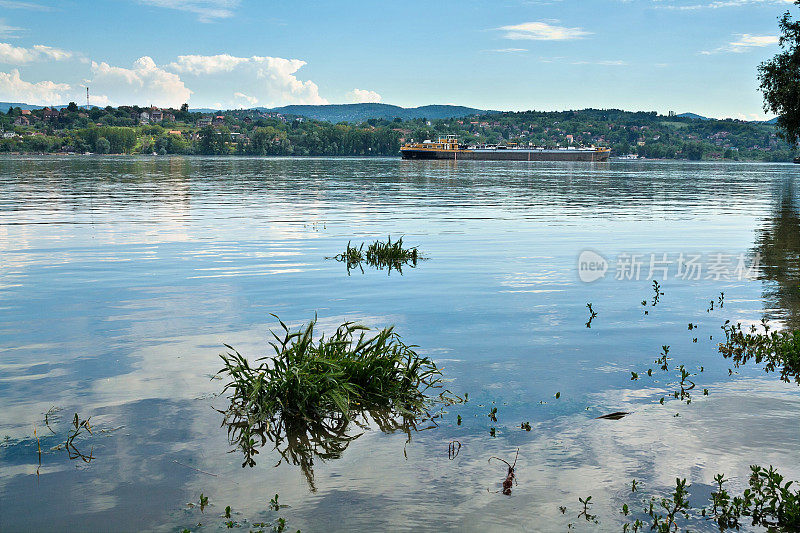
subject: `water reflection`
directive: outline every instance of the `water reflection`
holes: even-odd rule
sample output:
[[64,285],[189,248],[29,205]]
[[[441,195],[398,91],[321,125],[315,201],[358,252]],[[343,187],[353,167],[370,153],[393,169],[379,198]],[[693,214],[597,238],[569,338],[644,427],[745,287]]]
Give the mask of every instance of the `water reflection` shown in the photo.
[[800,213],[793,178],[785,179],[781,190],[775,194],[776,204],[765,223],[758,231],[755,244],[754,252],[760,254],[761,266],[760,279],[764,280],[764,298],[768,317],[781,319],[787,326],[796,329],[800,327]]
[[393,410],[381,409],[363,409],[346,415],[339,413],[313,420],[300,416],[278,416],[269,421],[254,426],[248,419],[226,416],[223,426],[227,428],[229,442],[242,452],[244,459],[242,466],[254,467],[256,463],[255,456],[259,454],[259,449],[270,442],[280,458],[275,466],[285,464],[299,466],[311,491],[315,493],[314,468],[315,460],[327,461],[340,458],[352,442],[374,427],[386,434],[401,432],[407,435],[407,443],[411,441],[413,433],[436,427],[429,417],[411,417]]
[[[798,166],[655,162],[586,165],[431,164],[385,159],[25,158],[0,159],[0,530],[178,530],[206,520],[198,514],[185,521],[186,503],[208,494],[218,515],[227,503],[251,518],[279,491],[292,530],[561,530],[579,514],[577,497],[592,495],[601,530],[620,531],[620,506],[629,499],[631,477],[653,492],[686,475],[699,487],[720,471],[739,483],[754,463],[773,464],[797,479],[799,388],[773,380],[750,380],[748,368],[731,378],[715,347],[724,318],[757,318],[765,307],[798,323],[798,201],[782,186]],[[317,311],[336,325],[351,318],[376,327],[394,325],[442,365],[452,391],[470,393],[470,402],[445,415],[434,432],[381,413],[359,413],[354,420],[284,421],[262,434],[252,433],[255,467],[243,469],[242,431],[220,429],[220,381],[208,379],[219,369],[218,349],[227,342],[259,355],[272,312],[300,321]],[[661,301],[644,317],[639,302],[651,295],[650,281],[582,284],[575,278],[575,257],[588,246],[604,252],[762,251],[763,283],[665,280]],[[337,254],[351,237],[358,243],[403,232],[434,259],[400,277],[370,270],[347,278],[344,265],[322,259]],[[53,404],[90,419],[94,433],[77,448],[98,458],[89,464],[49,448],[64,441],[64,427],[47,439],[39,481],[33,426]],[[687,403],[657,401],[673,392],[673,384],[630,380],[631,372],[649,368],[664,343],[687,368],[706,367],[696,386],[712,393]],[[505,467],[487,463],[488,457],[512,458],[520,447],[513,495],[494,494]],[[708,302],[724,290],[725,310],[705,311]],[[632,413],[620,420],[594,420],[597,416],[621,410]],[[448,458],[448,444],[457,439],[463,446],[455,459]],[[599,315],[586,329],[588,301]],[[753,245],[753,229],[768,219]],[[497,423],[486,417],[497,406]]]

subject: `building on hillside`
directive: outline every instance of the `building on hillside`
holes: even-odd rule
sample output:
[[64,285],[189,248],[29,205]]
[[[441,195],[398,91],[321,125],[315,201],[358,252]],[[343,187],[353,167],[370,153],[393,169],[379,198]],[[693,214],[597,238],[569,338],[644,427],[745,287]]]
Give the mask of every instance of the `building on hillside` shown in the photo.
[[147,124],[150,122],[150,113],[147,111],[142,111],[139,115],[139,119],[140,123]]
[[155,107],[151,107],[149,112],[150,116],[150,121],[155,123],[159,123],[162,122],[163,118],[163,113],[159,108]]
[[21,110],[21,115],[25,116],[29,116],[31,115],[31,111],[26,109],[25,110]]
[[56,119],[60,116],[60,112],[57,109],[53,108],[45,107],[42,111],[44,120],[49,120]]
[[175,122],[175,117],[172,113],[166,112],[164,112],[163,115],[163,121],[171,122]]
[[18,126],[28,126],[30,125],[30,121],[28,117],[26,116],[20,116],[15,119],[14,124]]
[[206,127],[211,126],[212,122],[212,118],[210,117],[200,117],[196,122],[197,127],[202,128]]
[[225,121],[225,117],[221,115],[216,115],[212,120],[212,124],[215,126],[219,126],[224,125]]

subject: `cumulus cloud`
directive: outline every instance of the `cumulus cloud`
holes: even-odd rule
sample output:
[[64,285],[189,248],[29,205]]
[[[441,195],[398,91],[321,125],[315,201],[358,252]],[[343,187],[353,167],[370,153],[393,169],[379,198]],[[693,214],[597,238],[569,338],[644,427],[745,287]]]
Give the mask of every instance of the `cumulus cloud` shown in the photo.
[[[319,87],[311,80],[301,81],[295,74],[307,63],[301,60],[264,56],[238,57],[226,53],[212,56],[192,55],[179,56],[176,61],[169,64],[166,68],[171,71],[191,76],[208,91],[216,89],[215,94],[237,92],[249,95],[259,101],[271,104],[325,104],[329,102],[319,94]],[[210,93],[202,95],[209,101],[213,101]]]
[[737,39],[724,46],[708,51],[702,51],[701,54],[706,55],[723,52],[743,53],[752,49],[779,44],[779,40],[778,36],[770,35],[739,34]]
[[505,32],[503,37],[507,39],[518,40],[536,40],[559,41],[579,39],[592,34],[580,28],[573,28],[555,25],[547,22],[540,21],[538,22],[530,22],[514,25],[504,26],[496,29]]
[[131,69],[112,66],[104,62],[100,63],[92,62],[92,78],[88,83],[96,94],[106,97],[108,102],[118,105],[134,104],[145,105],[149,104],[166,107],[177,107],[188,101],[192,93],[177,74],[165,70],[157,66],[151,57],[145,56],[135,61]]
[[234,15],[234,9],[240,4],[239,0],[140,0],[141,3],[153,6],[178,10],[196,14],[200,22],[212,22],[218,19],[228,18]]
[[44,60],[64,61],[72,58],[75,54],[69,51],[42,45],[35,45],[30,48],[20,47],[16,47],[8,43],[0,43],[0,63],[19,65]]
[[16,102],[23,102],[38,105],[62,104],[69,99],[71,92],[71,85],[64,83],[56,83],[52,81],[44,81],[32,83],[22,80],[17,68],[8,73],[0,72],[0,100]]
[[240,92],[234,92],[234,98],[240,101],[244,101],[251,106],[255,106],[258,102],[258,97],[250,96]]
[[382,99],[381,95],[374,91],[355,88],[346,95],[349,102],[354,103],[379,103]]

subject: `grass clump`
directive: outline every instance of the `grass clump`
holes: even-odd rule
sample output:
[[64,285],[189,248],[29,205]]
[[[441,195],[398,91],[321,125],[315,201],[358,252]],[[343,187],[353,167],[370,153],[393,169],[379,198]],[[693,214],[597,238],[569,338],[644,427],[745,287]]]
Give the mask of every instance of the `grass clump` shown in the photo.
[[[425,412],[428,398],[424,392],[432,387],[439,388],[441,372],[430,358],[418,355],[413,346],[405,344],[391,326],[371,334],[370,328],[351,322],[340,325],[333,334],[315,339],[316,318],[294,333],[278,318],[282,331],[280,335],[272,331],[274,356],[259,359],[253,364],[228,344],[230,352],[220,355],[225,366],[218,372],[229,379],[222,392],[230,392],[230,406],[223,412],[231,441],[241,446],[246,456],[245,464],[253,465],[255,437],[260,436],[263,444],[271,430],[281,430],[296,426],[299,420],[304,427],[329,421],[335,426],[340,427],[366,409],[412,418]],[[271,440],[277,441],[281,436],[270,435]]]
[[737,368],[751,360],[759,364],[764,363],[764,369],[768,372],[780,371],[780,379],[788,383],[793,380],[800,386],[800,331],[771,330],[765,318],[762,322],[764,333],[759,333],[753,325],[748,331],[743,329],[741,324],[732,325],[728,320],[723,326],[727,341],[719,344],[719,350],[723,357],[732,359]]
[[332,258],[346,264],[348,272],[358,267],[363,271],[362,262],[369,266],[380,269],[396,270],[402,273],[402,267],[410,265],[413,269],[422,257],[417,247],[404,248],[403,237],[393,242],[389,236],[386,242],[377,240],[367,246],[365,252],[363,243],[358,247],[353,246],[348,242],[345,251]]

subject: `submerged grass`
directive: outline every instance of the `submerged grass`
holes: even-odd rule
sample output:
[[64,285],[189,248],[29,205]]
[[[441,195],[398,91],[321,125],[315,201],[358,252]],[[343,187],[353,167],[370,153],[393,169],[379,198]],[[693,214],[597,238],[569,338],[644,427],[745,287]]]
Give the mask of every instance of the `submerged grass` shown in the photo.
[[[272,331],[275,356],[258,359],[254,365],[228,344],[230,352],[221,355],[224,365],[218,373],[229,378],[222,392],[230,392],[230,406],[223,412],[231,441],[239,445],[246,454],[245,464],[253,465],[255,437],[260,436],[263,443],[270,432],[299,433],[286,428],[298,425],[321,424],[334,420],[333,426],[341,427],[367,409],[412,418],[425,413],[429,398],[425,393],[429,388],[439,388],[441,372],[430,358],[418,355],[413,346],[405,344],[391,326],[371,334],[370,328],[351,322],[340,325],[333,334],[315,339],[316,318],[294,333],[279,319],[281,336]],[[345,443],[349,438],[341,436]]]

